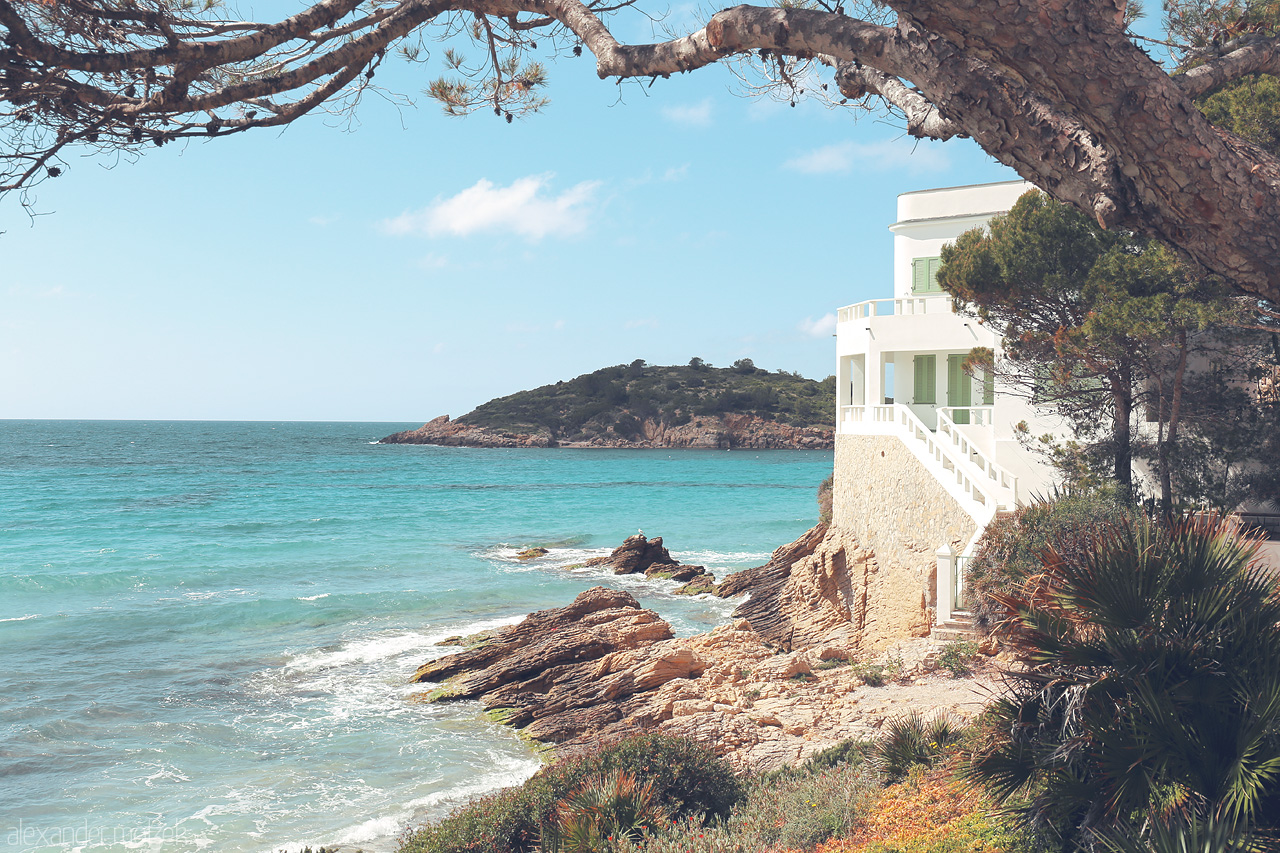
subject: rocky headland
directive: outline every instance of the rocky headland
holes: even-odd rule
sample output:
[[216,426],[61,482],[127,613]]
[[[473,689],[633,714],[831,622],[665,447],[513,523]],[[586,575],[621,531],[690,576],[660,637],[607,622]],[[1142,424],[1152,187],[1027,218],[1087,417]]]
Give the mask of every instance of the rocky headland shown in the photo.
[[773,372],[756,367],[749,359],[740,359],[728,368],[716,368],[696,358],[682,366],[651,366],[642,360],[604,368],[570,379],[490,400],[458,418],[437,417],[420,428],[397,433],[381,440],[388,444],[424,444],[486,448],[543,447],[597,448],[830,449],[834,446],[834,375],[819,382],[788,371]]
[[441,446],[489,448],[547,447],[642,449],[668,448],[709,449],[831,449],[834,445],[834,431],[821,427],[799,427],[750,415],[732,415],[710,416],[677,426],[650,419],[637,421],[636,431],[629,437],[624,437],[609,429],[584,428],[571,438],[557,438],[548,430],[521,431],[480,426],[460,420],[452,421],[448,415],[442,415],[414,430],[399,432],[381,439],[382,444],[427,444]]
[[[523,736],[567,752],[638,731],[657,729],[698,739],[738,764],[770,768],[796,761],[841,739],[872,736],[883,722],[909,710],[947,709],[966,717],[984,705],[984,682],[936,674],[940,643],[924,636],[875,642],[876,609],[868,605],[866,573],[874,573],[874,557],[842,534],[819,525],[791,544],[778,549],[766,565],[729,575],[718,585],[702,567],[688,567],[715,595],[749,595],[726,625],[695,637],[675,638],[670,625],[626,592],[598,587],[583,592],[568,606],[533,613],[520,623],[477,639],[468,649],[420,666],[412,681],[435,686],[420,697],[428,701],[477,700],[494,718],[518,728]],[[680,567],[657,539],[636,536],[596,563],[618,572],[664,576]]]

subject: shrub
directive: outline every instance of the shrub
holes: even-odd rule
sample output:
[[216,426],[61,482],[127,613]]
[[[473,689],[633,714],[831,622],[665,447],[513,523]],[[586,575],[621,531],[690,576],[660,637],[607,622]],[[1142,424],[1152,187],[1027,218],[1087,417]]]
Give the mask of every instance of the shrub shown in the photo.
[[521,786],[508,788],[477,799],[457,809],[447,817],[410,833],[401,840],[400,853],[526,853],[533,850],[540,839],[542,827],[547,821],[555,806],[573,787],[575,780],[558,767],[550,767],[540,772]]
[[660,734],[649,734],[618,741],[584,756],[562,761],[544,769],[521,786],[504,789],[460,807],[444,819],[409,833],[402,841],[399,853],[527,853],[534,850],[558,806],[589,777],[611,777],[626,774],[647,784],[654,805],[674,817],[698,823],[728,816],[733,806],[745,797],[745,788],[728,763],[694,741]]
[[940,714],[929,720],[914,711],[890,721],[881,737],[872,743],[867,760],[871,766],[894,781],[902,779],[913,767],[930,765],[950,747],[959,741],[962,735],[962,728],[948,714]]
[[976,553],[965,570],[966,605],[972,614],[975,627],[989,633],[1006,612],[992,597],[1013,591],[1029,577],[1040,571],[1042,553],[1050,547],[1064,554],[1079,556],[1088,551],[1098,529],[1138,520],[1141,514],[1137,509],[1123,502],[1111,491],[1098,490],[1090,492],[1069,492],[1036,501],[1020,509],[1010,517],[998,518],[989,524],[978,543]]
[[817,495],[817,499],[819,508],[819,514],[818,519],[820,523],[828,524],[832,521],[833,507],[833,497],[834,475],[829,476],[820,484]]
[[800,767],[800,771],[809,773],[846,764],[856,767],[864,763],[869,745],[866,741],[850,738],[818,752],[809,757]]
[[729,763],[695,741],[663,734],[646,734],[618,741],[583,759],[588,772],[624,772],[650,783],[657,803],[667,809],[674,818],[695,818],[700,821],[727,817],[732,807],[744,799],[746,791],[743,781],[734,773]]
[[889,786],[850,839],[820,849],[830,853],[978,853],[1048,853],[1047,849],[1035,844],[1029,833],[1021,832],[991,808],[992,804],[977,791],[956,780],[951,760],[929,770],[915,769],[902,783]]
[[962,640],[955,640],[945,644],[937,659],[939,667],[947,670],[955,677],[961,677],[971,672],[970,662],[978,653],[978,644],[972,641]]
[[622,771],[610,774],[592,774],[558,805],[552,819],[542,835],[541,853],[602,853],[613,850],[621,839],[636,841],[667,819],[666,813],[655,801],[652,783],[639,783],[634,775]]
[[853,666],[852,672],[868,686],[876,687],[883,686],[886,680],[886,668],[883,664],[865,663],[861,663]]
[[[1011,616],[1002,635],[1024,665],[1009,674],[1007,692],[988,709],[987,741],[977,751],[966,773],[1031,824],[1076,845],[1113,844],[1155,850],[1243,851],[1280,848],[1280,600],[1276,581],[1252,562],[1257,549],[1223,529],[1204,524],[1183,525],[1170,530],[1140,522],[1099,536],[1093,549],[1077,557],[1051,550],[1045,556],[1041,574],[1017,593],[1002,598]],[[1234,839],[1222,847],[1214,839]]]
[[849,834],[867,812],[879,793],[879,786],[873,772],[852,762],[808,772],[796,772],[759,777],[751,787],[749,799],[733,811],[728,820],[704,827],[695,821],[677,821],[664,825],[641,845],[625,842],[619,845],[619,853],[722,853],[727,850],[754,853],[758,851],[808,849],[819,843]]

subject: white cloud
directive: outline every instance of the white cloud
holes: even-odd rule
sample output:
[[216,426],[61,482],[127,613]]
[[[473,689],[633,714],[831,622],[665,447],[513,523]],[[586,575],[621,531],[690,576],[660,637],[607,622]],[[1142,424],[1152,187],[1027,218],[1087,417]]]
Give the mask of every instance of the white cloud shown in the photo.
[[813,337],[825,337],[835,333],[837,319],[835,313],[827,313],[816,320],[807,318],[798,324],[798,328],[807,335]]
[[928,172],[944,170],[949,167],[949,158],[937,145],[906,139],[898,139],[864,143],[848,141],[814,149],[784,163],[784,168],[808,174],[846,173],[858,169],[871,169],[878,170],[903,169],[913,172]]
[[501,187],[485,179],[451,197],[437,199],[429,206],[417,211],[409,211],[380,223],[383,230],[392,235],[423,234],[433,237],[444,235],[465,236],[480,232],[511,231],[535,242],[549,236],[570,236],[586,230],[599,181],[582,182],[556,195],[551,195],[549,188],[553,174],[542,174],[517,179],[510,186]]
[[308,221],[312,224],[320,227],[324,227],[338,222],[340,217],[336,215],[317,215],[309,217]]
[[644,328],[651,328],[655,329],[660,326],[656,318],[640,318],[626,321],[623,327],[627,329]]
[[709,97],[696,104],[686,105],[666,106],[662,107],[661,112],[666,119],[674,123],[690,126],[705,127],[710,125],[712,108]]
[[667,169],[664,173],[662,179],[665,182],[674,182],[683,180],[687,176],[689,169],[689,164],[687,163],[679,167],[672,167]]
[[443,342],[439,342],[434,345],[432,350],[434,354],[440,354],[444,352],[446,348],[446,346]]

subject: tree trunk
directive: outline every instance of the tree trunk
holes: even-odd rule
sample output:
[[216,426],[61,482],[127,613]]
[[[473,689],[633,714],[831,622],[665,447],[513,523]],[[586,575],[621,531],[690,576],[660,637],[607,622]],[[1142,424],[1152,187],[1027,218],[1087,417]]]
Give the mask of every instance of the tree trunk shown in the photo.
[[1131,422],[1133,395],[1131,372],[1126,366],[1111,377],[1111,385],[1114,404],[1112,436],[1115,457],[1114,464],[1114,478],[1128,499],[1132,498],[1132,463]]
[[[1173,502],[1171,478],[1171,457],[1176,450],[1181,406],[1183,395],[1185,374],[1188,358],[1188,332],[1183,328],[1177,335],[1179,354],[1178,361],[1173,380],[1172,394],[1169,412],[1169,422],[1168,431],[1161,442],[1158,453],[1159,459],[1161,498],[1161,513],[1167,519],[1171,519],[1173,512]],[[1161,415],[1163,418],[1163,394],[1161,404]]]

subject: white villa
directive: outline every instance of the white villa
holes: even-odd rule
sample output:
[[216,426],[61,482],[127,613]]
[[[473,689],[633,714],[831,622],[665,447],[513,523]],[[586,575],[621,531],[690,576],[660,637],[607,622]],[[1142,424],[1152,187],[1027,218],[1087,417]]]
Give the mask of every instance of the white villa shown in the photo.
[[[893,489],[919,473],[914,467],[904,478],[882,445],[884,439],[897,439],[958,506],[935,506],[936,513],[955,518],[958,507],[973,525],[951,523],[932,546],[937,554],[936,587],[924,596],[935,609],[937,626],[947,626],[963,600],[961,565],[996,512],[1013,509],[1034,494],[1048,492],[1054,472],[1016,440],[1014,426],[1024,420],[1035,434],[1058,431],[1022,399],[1000,394],[992,381],[966,375],[961,364],[974,347],[988,347],[1000,356],[1001,339],[975,318],[956,314],[951,299],[938,286],[936,279],[942,245],[1008,209],[1032,185],[1018,181],[902,193],[897,200],[897,222],[889,227],[894,236],[893,296],[840,307],[837,316],[837,490],[842,477],[876,479],[880,489]],[[852,506],[837,509],[837,523],[856,525]],[[880,437],[881,443],[867,444],[866,437]],[[938,504],[938,499],[925,497],[920,502]]]

